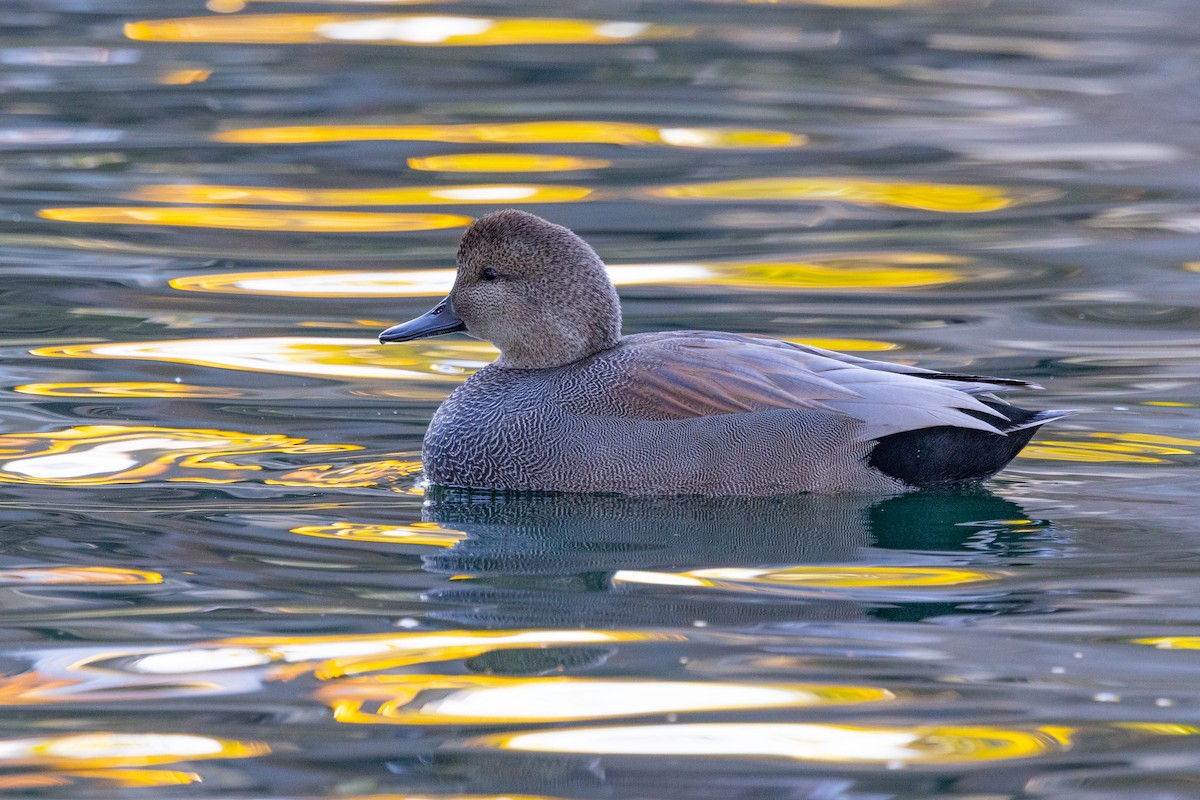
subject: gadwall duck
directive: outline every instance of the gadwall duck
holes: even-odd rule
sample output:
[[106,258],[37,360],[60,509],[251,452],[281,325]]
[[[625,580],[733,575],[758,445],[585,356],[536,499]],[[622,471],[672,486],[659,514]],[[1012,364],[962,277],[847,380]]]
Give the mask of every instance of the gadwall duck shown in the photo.
[[995,398],[992,393],[1032,385],[1022,381],[953,374],[871,360],[759,336],[707,331],[645,333],[622,337],[620,302],[603,263],[590,246],[570,230],[520,210],[501,210],[478,219],[465,231],[457,254],[458,274],[449,296],[421,317],[383,331],[380,342],[400,342],[460,331],[495,344],[501,355],[452,392],[433,417],[423,443],[425,478],[435,485],[489,489],[619,493],[633,495],[775,495],[808,492],[898,493],[918,488],[971,485],[992,476],[1016,456],[1040,426],[1070,411],[1026,411]]

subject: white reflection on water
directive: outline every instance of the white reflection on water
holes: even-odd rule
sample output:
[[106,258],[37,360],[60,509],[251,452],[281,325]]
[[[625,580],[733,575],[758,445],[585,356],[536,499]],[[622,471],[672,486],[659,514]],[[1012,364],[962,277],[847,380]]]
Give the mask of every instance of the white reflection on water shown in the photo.
[[270,655],[257,649],[228,647],[213,648],[180,650],[145,656],[137,661],[138,671],[149,674],[182,674],[218,670],[218,671],[267,665],[273,661]]
[[[189,450],[197,448],[196,442],[182,439],[154,438],[143,438],[108,442],[64,453],[13,460],[3,465],[5,471],[40,479],[79,478],[95,475],[117,473],[135,466],[141,462],[130,455],[137,452],[171,450]],[[214,448],[233,444],[227,440],[214,439],[205,444]]]
[[1024,758],[1071,749],[1073,730],[1067,728],[1009,729],[988,726],[968,727],[917,726],[913,728],[809,723],[727,723],[719,722],[559,729],[498,735],[467,741],[467,746],[538,752],[657,756],[776,757],[816,761],[863,763],[956,763]]
[[774,756],[835,761],[883,761],[912,758],[915,754],[909,747],[920,737],[909,731],[868,731],[825,725],[786,724],[681,724],[669,726],[656,725],[579,729],[518,734],[506,739],[506,749],[546,752],[584,752],[618,754],[709,756]]
[[[183,277],[172,280],[171,287],[184,290],[294,296],[332,297],[339,296],[433,296],[447,294],[453,286],[456,269],[361,272],[324,271],[241,273]],[[608,266],[608,272],[615,285],[621,286],[700,281],[716,275],[711,268],[698,264],[629,264]]]
[[316,32],[323,37],[336,40],[359,41],[394,41],[427,44],[442,43],[455,36],[476,36],[484,33],[494,26],[494,20],[485,18],[438,16],[402,17],[358,20],[322,24],[316,27]]
[[704,698],[702,708],[767,706],[787,703],[792,697],[790,692],[767,687],[677,684],[666,682],[624,682],[614,687],[620,692],[588,692],[586,684],[579,686],[570,685],[550,686],[537,682],[530,682],[526,684],[485,691],[459,692],[435,703],[432,710],[439,714],[451,716],[489,716],[502,718],[513,714],[516,708],[522,716],[555,719],[565,710],[569,716],[601,716],[644,713],[675,709],[696,703],[697,690]]
[[83,769],[162,764],[194,759],[255,757],[269,752],[271,748],[260,742],[243,742],[189,734],[98,732],[33,738],[0,740],[0,763],[35,764]]
[[122,342],[94,345],[74,345],[57,348],[42,348],[32,351],[35,355],[62,358],[88,358],[162,361],[253,372],[295,374],[337,379],[460,380],[464,373],[484,367],[496,351],[482,342],[452,342],[448,344],[423,342],[383,346],[375,339],[308,337],[248,337],[223,339],[183,339],[162,341]]
[[598,644],[623,640],[627,636],[619,632],[579,630],[524,630],[520,631],[449,631],[442,633],[399,633],[390,635],[271,638],[244,640],[245,646],[239,645],[238,640],[229,640],[216,647],[185,649],[147,655],[138,659],[133,669],[142,674],[179,674],[260,665],[264,656],[270,661],[296,663],[317,660],[353,659],[362,657],[409,653],[433,653],[467,647],[495,648],[528,646],[543,647],[558,644]]

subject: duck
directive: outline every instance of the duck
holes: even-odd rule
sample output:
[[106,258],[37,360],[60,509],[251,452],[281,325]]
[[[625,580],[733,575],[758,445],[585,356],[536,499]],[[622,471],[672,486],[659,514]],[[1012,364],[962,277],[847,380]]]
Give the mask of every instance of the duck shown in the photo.
[[621,302],[599,255],[575,232],[527,212],[507,208],[477,218],[464,231],[458,248],[456,277],[449,295],[421,317],[385,329],[378,337],[384,345],[459,332],[494,344],[500,355],[457,387],[433,414],[421,447],[425,480],[431,485],[496,491],[598,493],[638,496],[768,496],[813,493],[900,494],[916,490],[976,486],[1012,461],[1040,427],[1073,411],[1028,411],[997,398],[997,392],[1040,387],[1022,380],[958,374],[868,359],[759,335],[693,330],[622,334]]

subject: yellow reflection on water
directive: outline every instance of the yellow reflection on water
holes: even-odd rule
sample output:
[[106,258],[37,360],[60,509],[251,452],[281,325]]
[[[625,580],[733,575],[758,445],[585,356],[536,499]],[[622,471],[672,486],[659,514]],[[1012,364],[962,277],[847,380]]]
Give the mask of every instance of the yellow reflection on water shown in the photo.
[[472,222],[470,217],[446,214],[364,212],[312,210],[251,209],[200,206],[167,208],[114,206],[110,207],[75,207],[43,208],[36,213],[44,219],[76,223],[171,226],[263,231],[289,231],[347,233],[416,231],[462,227]]
[[527,631],[487,631],[449,632],[445,635],[419,634],[405,642],[395,642],[388,648],[372,653],[363,653],[330,658],[319,665],[312,673],[319,679],[329,680],[429,663],[462,660],[501,650],[567,645],[612,644],[623,642],[661,641],[679,638],[661,634],[625,631],[600,631],[531,630]]
[[163,576],[156,572],[124,568],[100,567],[58,567],[46,568],[0,569],[0,586],[11,585],[29,586],[42,585],[142,585],[163,583]]
[[[1128,432],[1124,433],[1094,433],[1090,435],[1100,438],[1118,439],[1122,441],[1153,445],[1169,445],[1190,448],[1200,447],[1200,440],[1196,439],[1156,434],[1148,434]],[[1183,453],[1189,452],[1189,450],[1177,451]]]
[[1200,734],[1200,727],[1176,723],[1127,722],[1112,723],[1114,727],[1138,732],[1142,732],[1165,736],[1190,736]]
[[781,757],[802,760],[861,763],[970,763],[1042,756],[1070,749],[1072,729],[1037,728],[1025,730],[984,727],[945,727],[921,726],[906,728],[799,723],[693,723],[689,724],[598,727],[549,730],[481,737],[468,741],[467,746],[536,752],[673,756]]
[[327,525],[305,526],[293,528],[289,532],[301,535],[342,540],[344,541],[449,547],[466,538],[467,534],[460,531],[444,528],[435,523],[419,522],[408,525],[397,526],[344,522],[337,522]]
[[536,121],[512,123],[437,125],[353,125],[289,126],[232,129],[214,134],[213,138],[221,142],[251,144],[288,144],[380,140],[403,141],[431,141],[453,143],[559,144],[608,144],[628,146],[658,145],[706,149],[747,148],[786,148],[802,146],[808,141],[806,136],[777,130],[720,128],[666,128],[610,121]]
[[159,84],[172,85],[184,85],[196,83],[201,83],[207,80],[211,75],[211,69],[180,69],[170,71],[161,75],[158,79]]
[[0,765],[34,765],[86,770],[142,766],[204,759],[257,757],[270,752],[269,746],[261,742],[231,740],[198,735],[102,732],[81,734],[0,740]]
[[131,788],[158,787],[184,785],[202,782],[202,778],[198,773],[175,770],[143,769],[106,769],[102,770],[70,770],[66,774],[77,777],[106,780],[119,786]]
[[667,199],[747,201],[817,201],[826,200],[873,206],[887,206],[948,213],[977,213],[995,211],[1045,198],[1038,194],[1029,192],[1019,195],[1004,187],[983,185],[923,184],[835,177],[813,178],[776,177],[664,186],[646,190],[650,196]]
[[693,570],[684,572],[619,571],[612,576],[615,584],[640,584],[680,586],[751,592],[774,592],[782,589],[861,588],[890,590],[938,588],[993,581],[1003,577],[1003,573],[977,571],[958,568],[864,566],[853,565],[813,566],[805,565],[779,568],[714,568]]
[[291,374],[343,379],[380,379],[442,381],[457,381],[491,361],[498,352],[488,344],[475,341],[435,341],[381,345],[374,339],[303,337],[249,337],[238,339],[193,339],[56,346],[30,350],[33,355],[43,357],[149,360],[255,372]]
[[1200,650],[1200,636],[1168,636],[1164,637],[1157,637],[1143,638],[1132,640],[1137,644],[1150,645],[1160,649],[1169,649]]
[[13,391],[26,394],[54,397],[159,398],[179,398],[225,399],[241,397],[243,393],[235,389],[199,386],[181,383],[155,382],[80,382],[76,383],[41,383],[16,386]]
[[462,172],[547,172],[605,168],[612,163],[603,159],[558,155],[511,153],[461,153],[444,155],[409,158],[407,164],[411,169],[423,171]]
[[26,773],[0,776],[0,790],[7,791],[18,791],[33,790],[65,786],[71,782],[68,777],[60,774]]
[[147,202],[273,205],[364,206],[375,205],[441,205],[518,202],[523,203],[553,203],[581,201],[593,192],[589,188],[573,186],[516,184],[512,185],[465,185],[438,187],[402,187],[363,189],[306,189],[193,184],[143,186],[127,195],[128,199]]
[[[263,483],[270,485],[323,488],[348,488],[379,487],[403,481],[418,473],[421,468],[421,461],[403,461],[387,459],[356,464],[348,466],[318,465],[291,471],[277,478],[266,478]],[[421,494],[420,490],[411,493]]]
[[175,770],[145,769],[95,769],[91,770],[58,770],[54,773],[25,773],[0,776],[0,791],[13,791],[73,785],[73,778],[80,778],[102,780],[118,786],[132,788],[174,786],[201,782],[202,778],[198,773]]
[[331,42],[423,46],[474,46],[560,44],[600,44],[685,37],[691,34],[691,28],[634,22],[557,18],[490,18],[469,16],[393,14],[320,14],[248,14],[225,17],[199,17],[149,20],[126,23],[124,30],[126,37],[140,41],[269,44],[293,44]]
[[1194,736],[1200,734],[1200,729],[1192,724],[1181,724],[1177,722],[1114,722],[1111,727],[1132,730],[1137,733],[1149,733],[1159,736]]
[[885,341],[850,338],[789,338],[783,340],[795,343],[807,345],[827,350],[840,351],[879,352],[896,350],[900,348],[899,344]]
[[[152,654],[139,659],[128,668],[142,674],[181,674],[276,664],[290,665],[279,676],[288,678],[311,670],[318,678],[329,679],[393,668],[472,657],[495,650],[577,645],[608,645],[629,642],[656,642],[681,640],[678,635],[639,631],[564,629],[519,629],[483,631],[451,630],[434,632],[352,635],[228,638],[208,645]],[[315,661],[315,667],[302,666]]]
[[525,678],[500,676],[414,675],[374,675],[339,681],[319,691],[318,698],[330,705],[338,722],[363,724],[500,724],[610,718],[651,714],[803,707],[883,702],[895,699],[895,694],[885,689],[867,686],[765,684],[556,677]]
[[961,267],[970,263],[969,258],[931,253],[869,253],[834,256],[806,262],[736,263],[710,265],[716,274],[711,283],[750,288],[847,289],[915,288],[953,283],[969,278],[993,277],[997,271],[969,276]]
[[[880,253],[830,257],[808,262],[765,263],[675,263],[608,265],[609,276],[615,285],[715,285],[753,289],[758,288],[828,290],[915,288],[942,285],[972,278],[995,276],[997,271],[967,273],[961,266],[969,260],[944,255],[917,253]],[[448,293],[454,282],[455,269],[357,272],[353,271],[309,270],[226,273],[181,277],[169,281],[172,288],[189,291],[300,297],[380,297],[439,296]]]
[[331,444],[307,444],[305,439],[275,434],[250,434],[231,431],[143,426],[89,425],[48,432],[11,433],[0,436],[0,482],[59,486],[134,483],[160,476],[174,468],[215,472],[227,481],[237,479],[230,474],[262,470],[258,465],[241,465],[222,460],[231,456],[266,453],[304,454],[338,452],[361,449],[355,445]]
[[202,782],[202,778],[199,773],[174,770],[144,769],[105,769],[101,770],[71,770],[66,773],[74,777],[78,777],[104,780],[122,787],[134,788],[176,786]]
[[[662,642],[680,639],[672,634],[629,631],[530,629],[522,630],[347,634],[343,636],[266,636],[223,639],[207,644],[142,656],[128,668],[133,672],[156,675],[186,674],[287,663],[288,669],[317,661],[316,667],[304,669],[325,679],[372,672],[379,669],[470,657],[495,650],[565,645],[616,644],[626,642]],[[280,673],[287,678],[300,672]]]
[[1200,440],[1151,434],[1102,432],[1086,434],[1087,440],[1036,440],[1024,449],[1020,455],[1026,458],[1087,463],[1163,463],[1167,460],[1161,456],[1182,455],[1194,455],[1200,446]]

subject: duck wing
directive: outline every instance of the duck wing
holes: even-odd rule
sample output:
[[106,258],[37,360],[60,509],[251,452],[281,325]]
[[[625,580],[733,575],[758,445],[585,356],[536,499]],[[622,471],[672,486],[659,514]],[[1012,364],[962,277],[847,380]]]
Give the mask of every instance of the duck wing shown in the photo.
[[865,442],[895,433],[939,426],[973,429],[1001,435],[1013,425],[997,400],[975,396],[1025,385],[1017,381],[955,375],[869,360],[767,338],[705,331],[683,331],[627,336],[617,347],[580,365],[579,370],[600,374],[578,375],[572,382],[588,390],[560,394],[559,401],[575,412],[652,419],[677,419],[773,409],[799,409],[845,415],[859,421],[858,438]]
[[973,394],[1000,392],[1018,389],[1042,389],[1041,384],[1015,379],[953,373],[949,373],[913,366],[873,360],[815,347],[810,345],[766,339],[758,337],[748,337],[760,342],[778,341],[780,345],[803,352],[876,371],[889,372],[920,377],[925,379],[949,382],[961,390]]

